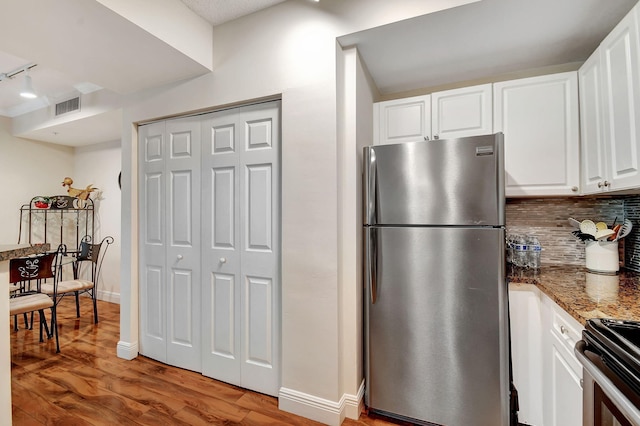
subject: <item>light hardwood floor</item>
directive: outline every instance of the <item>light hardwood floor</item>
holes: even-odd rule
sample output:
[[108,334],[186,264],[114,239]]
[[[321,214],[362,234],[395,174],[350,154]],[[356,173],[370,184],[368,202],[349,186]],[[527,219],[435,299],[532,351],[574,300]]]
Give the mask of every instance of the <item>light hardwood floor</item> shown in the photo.
[[[116,357],[116,346],[119,339],[119,305],[105,302],[99,302],[100,323],[94,326],[90,301],[81,299],[81,318],[75,318],[75,306],[72,298],[64,298],[59,307],[59,329],[61,353],[55,354],[54,338],[42,344],[38,342],[38,321],[32,330],[25,330],[21,319],[18,333],[11,331],[13,425],[296,425],[321,425],[316,422],[278,410],[276,398],[252,392],[205,377],[197,373],[168,366],[142,356],[130,361]],[[346,419],[343,426],[380,426],[396,424],[362,414],[358,421]]]

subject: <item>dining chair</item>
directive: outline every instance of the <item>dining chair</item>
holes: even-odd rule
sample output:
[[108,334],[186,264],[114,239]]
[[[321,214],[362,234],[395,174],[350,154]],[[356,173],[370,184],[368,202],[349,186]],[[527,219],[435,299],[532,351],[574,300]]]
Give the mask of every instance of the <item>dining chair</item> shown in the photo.
[[[54,299],[56,306],[62,298],[71,294],[75,295],[77,317],[80,318],[80,294],[87,293],[91,298],[93,303],[94,323],[98,324],[97,299],[97,290],[102,264],[108,248],[114,242],[114,238],[110,236],[105,237],[98,243],[91,243],[91,236],[85,236],[81,241],[76,252],[65,251],[60,259],[60,263],[59,280],[57,284],[56,297],[53,297],[54,287],[50,284],[46,283],[42,285],[42,292],[49,295]],[[62,266],[66,264],[72,264],[73,279],[64,279]]]
[[[9,299],[10,305],[10,315],[17,319],[17,315],[38,312],[40,321],[40,342],[44,342],[43,329],[46,333],[49,340],[55,335],[56,345],[56,353],[60,353],[56,315],[56,305],[51,297],[40,290],[46,281],[50,285],[55,299],[57,288],[57,275],[56,270],[58,251],[45,253],[32,256],[9,259],[9,280],[10,284],[19,286],[19,290]],[[51,330],[47,325],[44,309],[51,309]],[[33,329],[33,317],[28,328]]]

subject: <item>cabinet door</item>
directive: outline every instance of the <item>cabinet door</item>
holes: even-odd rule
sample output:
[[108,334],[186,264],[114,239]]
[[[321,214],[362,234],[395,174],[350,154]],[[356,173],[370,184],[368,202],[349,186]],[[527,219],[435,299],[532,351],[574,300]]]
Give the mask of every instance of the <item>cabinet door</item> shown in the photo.
[[521,423],[532,425],[543,425],[543,408],[542,401],[543,389],[542,374],[543,370],[542,363],[542,340],[540,292],[536,286],[531,284],[517,284],[509,283],[509,310],[513,377],[514,384],[518,392],[519,402],[519,411],[518,416]]
[[579,362],[577,360],[567,357],[565,352],[562,347],[555,343],[551,346],[551,373],[552,397],[551,417],[552,419],[551,426],[582,426],[582,403],[583,392],[581,384],[581,379],[575,371],[576,366],[572,365]]
[[544,426],[582,426],[582,367],[573,352],[576,342],[581,339],[581,333],[585,328],[547,296],[543,294],[542,301],[543,333],[543,388]]
[[374,140],[376,144],[388,144],[420,141],[429,139],[431,136],[431,107],[430,96],[426,95],[395,100],[381,102],[374,104],[374,124],[376,128],[376,132],[374,132]]
[[493,129],[492,114],[492,84],[487,84],[433,93],[431,94],[432,106],[432,134],[435,139],[446,139],[487,134],[491,134]]
[[581,189],[584,194],[596,193],[605,191],[604,181],[607,180],[606,159],[607,154],[604,136],[603,122],[601,85],[602,81],[602,64],[600,60],[600,52],[596,51],[583,65],[579,71],[580,110],[581,150]]
[[569,72],[502,82],[494,84],[494,132],[504,132],[505,145],[506,196],[517,196],[577,195],[579,190],[579,134],[577,72]]
[[599,49],[601,57],[603,74],[604,128],[605,139],[610,145],[610,152],[608,161],[610,190],[616,190],[636,187],[640,186],[639,158],[638,145],[638,126],[640,122],[640,66],[638,40],[638,7],[635,7],[614,29],[601,44]]

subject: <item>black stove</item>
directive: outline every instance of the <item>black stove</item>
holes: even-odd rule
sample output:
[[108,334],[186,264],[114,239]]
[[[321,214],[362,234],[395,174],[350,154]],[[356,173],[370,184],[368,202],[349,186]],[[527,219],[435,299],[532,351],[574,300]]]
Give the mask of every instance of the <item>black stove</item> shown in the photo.
[[[584,390],[586,398],[585,405],[593,406],[595,416],[593,420],[584,423],[592,425],[610,424],[606,422],[600,422],[602,405],[607,405],[606,411],[608,415],[618,420],[619,424],[625,425],[640,426],[640,322],[634,321],[610,319],[590,319],[587,323],[582,334],[583,340],[576,345],[576,354],[585,368],[585,385]],[[596,400],[591,402],[587,400]]]
[[600,352],[603,362],[612,370],[638,395],[640,395],[640,322],[608,319],[594,319],[588,321],[583,334],[583,338],[587,344],[587,347],[592,346]]

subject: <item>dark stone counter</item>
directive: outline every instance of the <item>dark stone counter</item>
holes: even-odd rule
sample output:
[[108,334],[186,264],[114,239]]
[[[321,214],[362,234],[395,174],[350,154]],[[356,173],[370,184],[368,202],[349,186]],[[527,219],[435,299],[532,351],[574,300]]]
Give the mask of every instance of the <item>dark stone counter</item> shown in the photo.
[[569,265],[554,265],[544,266],[538,271],[508,266],[507,271],[508,282],[512,285],[525,284],[533,284],[549,297],[579,322],[584,325],[589,318],[613,318],[640,321],[640,274],[634,272],[622,271],[614,275],[606,275],[589,272],[585,267]]
[[12,258],[20,257],[44,252],[50,249],[50,244],[37,244],[33,245],[27,244],[0,244],[0,261],[4,261],[8,260]]

